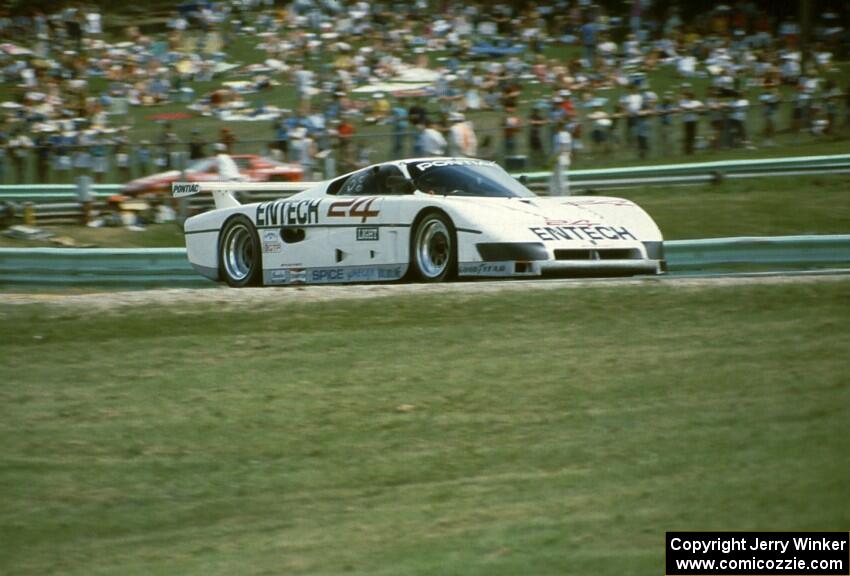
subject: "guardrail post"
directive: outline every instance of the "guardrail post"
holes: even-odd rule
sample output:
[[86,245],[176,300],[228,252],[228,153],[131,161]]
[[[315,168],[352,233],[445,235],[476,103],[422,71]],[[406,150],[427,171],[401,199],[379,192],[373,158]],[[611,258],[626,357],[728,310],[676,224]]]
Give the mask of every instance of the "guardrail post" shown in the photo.
[[25,225],[30,226],[36,226],[36,215],[33,202],[25,202],[23,206],[23,221]]
[[81,224],[85,226],[90,222],[91,218],[93,203],[92,201],[86,201],[81,203]]
[[77,193],[78,199],[82,206],[81,215],[81,223],[84,225],[88,224],[90,218],[94,195],[91,187],[92,185],[92,177],[85,175],[83,175],[78,177],[76,184],[77,188]]
[[182,226],[187,218],[188,217],[189,199],[188,197],[184,197],[177,199],[177,222]]

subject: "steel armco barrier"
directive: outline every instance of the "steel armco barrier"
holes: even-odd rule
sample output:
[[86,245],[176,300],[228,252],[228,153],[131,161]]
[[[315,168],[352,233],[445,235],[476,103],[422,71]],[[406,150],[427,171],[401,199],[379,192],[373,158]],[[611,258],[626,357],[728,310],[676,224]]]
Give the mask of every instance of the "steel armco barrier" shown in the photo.
[[[1,248],[0,253],[0,286],[45,286],[82,285],[106,287],[210,287],[216,284],[195,273],[189,263],[184,248],[111,249],[37,248]],[[805,236],[725,238],[713,239],[667,241],[665,247],[669,271],[676,274],[733,269],[750,266],[769,267],[773,269],[834,267],[844,265],[850,266],[850,235],[810,235]]]
[[[570,187],[576,189],[654,185],[658,186],[690,182],[704,182],[713,180],[720,176],[731,178],[739,178],[772,175],[817,173],[850,173],[850,154],[745,160],[738,160],[580,170],[569,170]],[[0,185],[0,201],[47,203],[77,200],[77,187],[73,184],[38,184],[34,185]],[[529,186],[540,188],[545,186],[551,175],[549,171],[513,173],[516,178],[524,176]],[[94,199],[102,199],[120,192],[122,186],[118,184],[93,184],[91,188]],[[246,201],[257,201],[288,196],[290,192],[253,192],[246,195]]]

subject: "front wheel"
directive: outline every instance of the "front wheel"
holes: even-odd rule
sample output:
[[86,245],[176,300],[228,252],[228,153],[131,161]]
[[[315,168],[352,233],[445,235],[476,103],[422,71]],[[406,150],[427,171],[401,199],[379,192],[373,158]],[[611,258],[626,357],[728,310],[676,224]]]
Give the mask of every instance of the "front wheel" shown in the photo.
[[245,215],[237,215],[228,221],[222,233],[219,245],[219,268],[223,278],[230,287],[245,287],[259,284],[262,268],[262,257],[258,235],[252,222]]
[[414,276],[418,279],[425,282],[440,282],[455,276],[457,265],[457,259],[456,236],[454,228],[449,218],[440,212],[430,212],[421,219],[413,232],[411,246],[411,262]]

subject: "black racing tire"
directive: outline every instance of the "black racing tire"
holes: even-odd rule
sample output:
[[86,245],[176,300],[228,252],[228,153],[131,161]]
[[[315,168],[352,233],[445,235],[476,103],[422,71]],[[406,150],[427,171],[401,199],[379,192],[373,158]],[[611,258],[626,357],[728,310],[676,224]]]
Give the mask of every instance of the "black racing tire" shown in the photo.
[[229,286],[237,288],[260,285],[262,276],[262,253],[259,239],[256,228],[248,217],[240,214],[229,219],[223,228],[219,238],[218,259],[220,276]]
[[441,282],[455,278],[457,274],[457,236],[455,228],[450,218],[441,211],[432,210],[422,214],[417,220],[412,229],[410,244],[410,256],[411,278],[417,281],[430,283],[435,282]]

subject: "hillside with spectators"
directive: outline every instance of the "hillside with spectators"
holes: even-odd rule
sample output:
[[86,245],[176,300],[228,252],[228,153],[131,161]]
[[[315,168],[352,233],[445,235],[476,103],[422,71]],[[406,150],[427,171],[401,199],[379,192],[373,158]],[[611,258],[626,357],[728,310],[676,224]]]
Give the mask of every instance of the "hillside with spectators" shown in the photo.
[[99,182],[120,182],[171,169],[186,170],[194,159],[212,155],[217,143],[236,153],[259,154],[300,166],[309,176],[326,177],[380,160],[428,154],[466,155],[497,159],[514,169],[545,169],[553,164],[557,126],[565,126],[572,138],[573,165],[587,167],[627,163],[780,154],[791,149],[821,153],[843,148],[850,124],[846,54],[849,14],[823,2],[802,33],[800,15],[755,2],[717,5],[636,2],[624,4],[558,1],[550,3],[356,2],[301,0],[289,3],[248,1],[155,3],[142,14],[77,3],[13,6],[0,17],[0,108],[0,183],[68,182],[85,173]]

